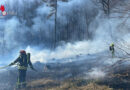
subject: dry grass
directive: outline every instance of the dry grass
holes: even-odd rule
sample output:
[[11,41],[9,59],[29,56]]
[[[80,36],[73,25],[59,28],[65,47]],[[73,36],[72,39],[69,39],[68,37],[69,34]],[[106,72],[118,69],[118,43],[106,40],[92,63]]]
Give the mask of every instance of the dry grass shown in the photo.
[[74,81],[70,80],[61,82],[59,82],[52,80],[43,79],[39,80],[33,81],[32,82],[28,84],[28,88],[26,89],[21,89],[24,90],[112,90],[114,89],[110,88],[107,86],[102,85],[102,86],[95,83],[91,83],[87,84],[88,83],[84,84],[83,82],[85,81],[79,80],[72,80]]
[[112,90],[114,89],[107,87],[109,86],[101,86],[94,83],[86,84],[88,85],[78,86],[74,83],[72,83],[68,82],[67,84],[67,82],[65,83],[59,87],[53,88],[48,90]]

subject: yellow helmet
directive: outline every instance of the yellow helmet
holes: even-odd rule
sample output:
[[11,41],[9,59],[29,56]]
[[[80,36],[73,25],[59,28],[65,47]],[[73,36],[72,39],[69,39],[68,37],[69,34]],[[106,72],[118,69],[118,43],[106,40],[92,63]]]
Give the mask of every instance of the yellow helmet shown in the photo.
[[109,46],[114,46],[114,43],[113,43]]

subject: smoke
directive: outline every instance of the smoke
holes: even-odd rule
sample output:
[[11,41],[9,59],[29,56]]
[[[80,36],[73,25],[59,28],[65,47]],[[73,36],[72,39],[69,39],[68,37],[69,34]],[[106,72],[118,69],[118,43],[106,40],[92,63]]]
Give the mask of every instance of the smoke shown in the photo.
[[[26,0],[21,1],[15,0],[8,0],[10,1],[4,0],[6,1],[2,1],[1,4],[4,4],[7,12],[13,12],[17,14],[18,15],[15,15],[8,13],[8,15],[1,20],[0,19],[1,27],[0,26],[1,34],[0,46],[1,50],[1,56],[5,55],[5,54],[12,58],[17,57],[12,55],[16,54],[17,56],[17,54],[13,52],[18,52],[18,50],[22,49],[26,49],[28,46],[36,48],[44,49],[49,47],[53,47],[54,41],[54,15],[48,19],[47,17],[51,12],[52,7],[47,6],[46,3],[42,2],[42,0]],[[87,32],[85,32],[87,27],[85,23],[89,23],[96,17],[97,11],[95,10],[96,8],[91,5],[92,3],[91,1],[87,0],[85,0],[86,4],[84,4],[84,0],[78,1],[78,4],[76,0],[72,0],[71,1],[64,3],[62,2],[58,2],[58,7],[57,26],[57,43],[59,43],[64,44],[61,42],[74,42],[78,40],[84,40],[86,36]],[[86,16],[87,15],[88,20],[89,18],[88,22],[85,20]],[[82,8],[86,5],[88,5],[88,7],[86,8]],[[78,35],[81,37],[80,38],[76,36]],[[93,10],[95,12],[90,12]],[[93,16],[92,18],[88,16]]]
[[104,71],[98,68],[91,68],[93,69],[89,72],[87,74],[86,78],[89,79],[101,79],[105,77],[107,75],[105,74],[107,73],[103,72]]
[[[18,54],[19,54],[19,50],[24,49],[31,54],[31,61],[34,63],[38,61],[43,63],[47,63],[52,60],[54,61],[58,60],[58,62],[66,60],[71,61],[76,60],[74,61],[78,62],[73,64],[78,64],[82,66],[80,60],[87,60],[83,64],[84,66],[75,70],[79,73],[80,69],[86,70],[84,71],[85,73],[88,69],[92,71],[86,73],[86,79],[100,79],[105,77],[107,73],[102,70],[105,66],[112,65],[118,61],[118,58],[113,59],[109,57],[111,57],[111,53],[108,52],[109,48],[109,44],[113,42],[117,45],[122,45],[123,49],[129,52],[130,41],[129,36],[130,38],[129,29],[130,29],[129,22],[130,19],[127,20],[123,18],[122,19],[116,18],[107,18],[99,8],[90,0],[69,0],[69,2],[58,1],[57,22],[56,42],[57,46],[54,50],[54,36],[55,16],[53,15],[48,18],[48,16],[54,8],[49,6],[42,0],[3,0],[0,4],[4,4],[7,12],[11,12],[6,16],[1,19],[0,20],[0,65],[3,66],[8,64],[17,58]],[[117,57],[123,53],[116,48],[115,48],[118,53]],[[79,65],[75,67],[80,67]],[[0,84],[2,87],[4,85]]]
[[[103,43],[103,42],[99,40],[99,41],[92,42],[90,41],[81,41],[71,44],[73,43],[68,43],[64,45],[57,47],[55,51],[50,50],[46,49],[42,50],[39,50],[35,48],[31,48],[29,45],[26,49],[27,52],[31,52],[32,54],[32,61],[34,62],[38,61],[42,62],[46,62],[52,59],[57,59],[61,60],[65,58],[71,58],[77,56],[75,55],[80,55],[95,54],[101,52],[102,52],[108,48],[106,43]],[[102,46],[99,44],[102,43]]]
[[[118,57],[122,55],[123,54],[119,55],[118,54],[122,52],[120,51],[116,48],[117,50],[115,51],[119,53],[115,53],[115,54],[117,58],[114,59],[116,59],[116,60],[109,58],[108,57],[111,57],[111,53],[105,52],[109,50],[109,45],[107,44],[107,40],[106,42],[102,40],[98,40],[93,42],[91,41],[81,41],[73,43],[68,43],[61,46],[58,46],[55,51],[54,51],[50,49],[46,49],[40,50],[36,48],[31,48],[29,45],[26,49],[27,52],[31,52],[32,56],[31,57],[32,62],[36,62],[38,61],[46,63],[49,62],[49,61],[54,59],[59,60],[60,63],[61,60],[68,59],[68,61],[72,58],[73,58],[79,55],[84,56],[93,55],[95,56],[96,54],[101,53],[102,61],[100,64],[103,64],[103,62],[108,65],[110,64],[111,65],[117,61],[119,60]],[[92,58],[94,56],[90,57]],[[77,58],[74,59],[77,60]],[[107,55],[107,58],[106,57]],[[98,62],[98,59],[97,60]]]
[[[110,43],[118,40],[123,33],[124,36],[128,32],[128,28],[127,28],[122,27],[125,29],[121,32],[117,28],[121,21],[123,20],[113,19],[109,19],[102,17],[104,16],[100,9],[99,10],[97,6],[95,6],[91,0],[71,0],[68,2],[58,2],[57,23],[57,31],[56,33],[57,47],[54,51],[50,48],[54,47],[54,25],[55,24],[54,19],[54,15],[53,15],[49,18],[47,18],[53,8],[49,6],[47,6],[47,4],[41,0],[25,0],[21,1],[15,0],[9,0],[4,3],[6,7],[7,6],[6,10],[16,12],[17,16],[8,14],[8,16],[3,18],[0,22],[0,28],[1,32],[4,32],[4,35],[1,35],[0,45],[1,49],[2,59],[5,59],[2,53],[3,53],[10,58],[6,58],[7,61],[14,59],[18,55],[18,51],[21,49],[26,49],[27,51],[32,53],[32,58],[33,62],[39,61],[44,62],[46,62],[51,59],[59,59],[73,57],[80,54],[95,54],[107,50]],[[124,38],[126,37],[121,37]]]
[[[21,47],[25,47],[29,45],[34,46],[46,47],[50,47],[52,44],[54,36],[54,15],[50,18],[48,19],[47,17],[51,11],[52,8],[48,6],[47,7],[45,3],[40,3],[42,2],[41,0],[37,1],[38,0],[19,1],[13,0],[15,1],[9,0],[11,1],[6,1],[5,6],[7,3],[7,11],[11,11],[14,12],[14,9],[17,14],[16,16],[11,16],[9,13],[10,18],[7,18],[7,19],[3,25],[4,30],[7,35],[5,36],[6,44],[8,45],[7,48],[8,49],[14,48],[18,46]],[[77,2],[76,0],[72,0],[72,1],[65,3],[59,2],[58,5],[57,27],[57,42],[71,40],[79,40],[77,36],[79,33],[80,39],[81,40],[85,38],[82,36],[87,36],[82,34],[88,33],[85,31],[86,27],[85,23],[90,23],[92,20],[96,15],[96,9],[95,12],[92,13],[90,12],[96,8],[89,5],[93,3],[92,2],[88,0],[86,0],[87,4],[82,3],[85,2],[82,0]],[[88,21],[84,20],[86,17],[87,14],[89,20]],[[14,45],[10,45],[10,43],[13,41],[15,43]],[[88,5],[88,7],[86,8],[82,8],[86,5]],[[88,16],[94,16],[92,18]],[[65,35],[69,34],[68,37]],[[11,41],[10,39],[9,37],[11,37]],[[77,13],[78,11],[78,14],[74,14]],[[79,28],[80,30],[80,31],[78,30]],[[73,35],[72,33],[73,31]]]

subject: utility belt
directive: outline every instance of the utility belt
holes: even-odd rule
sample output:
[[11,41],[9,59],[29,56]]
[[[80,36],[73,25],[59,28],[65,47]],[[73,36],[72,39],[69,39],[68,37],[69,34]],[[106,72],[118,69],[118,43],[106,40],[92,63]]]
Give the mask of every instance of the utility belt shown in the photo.
[[17,86],[18,85],[26,84],[26,82],[17,82]]
[[18,69],[23,70],[27,70],[27,67],[23,66],[18,66]]

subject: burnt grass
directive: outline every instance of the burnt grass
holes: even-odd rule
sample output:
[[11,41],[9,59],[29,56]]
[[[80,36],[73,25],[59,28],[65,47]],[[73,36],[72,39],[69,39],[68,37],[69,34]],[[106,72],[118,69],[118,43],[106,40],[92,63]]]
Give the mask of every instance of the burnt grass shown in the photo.
[[[91,62],[89,62],[85,60],[81,61],[77,61],[65,63],[50,63],[46,65],[38,62],[33,66],[39,71],[36,72],[29,69],[27,73],[27,90],[47,90],[50,88],[55,88],[57,90],[75,90],[77,88],[80,90],[84,90],[85,89],[80,89],[81,88],[85,87],[91,83],[95,83],[95,84],[91,84],[93,87],[93,85],[97,84],[97,87],[104,86],[104,85],[108,87],[108,88],[112,88],[115,90],[130,90],[130,67],[128,63],[129,63],[129,60],[119,60],[115,63],[114,64],[109,66],[104,65],[100,65],[99,66],[100,62],[97,63],[93,61]],[[0,79],[1,77],[1,83],[6,84],[8,81],[8,83],[10,86],[11,87],[5,86],[3,90],[10,90],[14,88],[17,80],[17,69],[12,70],[11,68],[8,72],[1,73]],[[97,67],[103,67],[103,71],[106,72],[106,76],[104,78],[96,80],[94,79],[86,79],[86,73],[88,73],[94,66]],[[58,87],[64,86],[65,83],[65,86],[67,82],[68,84],[63,88],[70,88],[68,89],[59,89]],[[46,67],[46,70],[44,70],[44,67]],[[75,88],[75,89],[71,89],[71,88]],[[85,90],[88,90],[86,88]],[[112,89],[107,89],[110,90]]]
[[[85,75],[86,75],[85,73],[89,71],[92,67],[90,63],[88,64],[90,65],[86,64],[85,62],[76,64],[77,63],[73,62],[65,64],[60,64],[58,63],[57,65],[51,64],[49,64],[47,71],[40,73],[37,76],[39,75],[39,77],[37,77],[37,80],[46,79],[52,80],[54,81],[48,84],[36,85],[35,88],[42,87],[54,87],[54,88],[62,85],[60,84],[66,83],[64,82],[71,83],[69,82],[73,83],[74,86],[79,87],[86,86],[91,83],[95,83],[100,86],[104,85],[114,89],[115,90],[130,90],[130,68],[129,64],[127,65],[123,63],[125,62],[129,62],[129,60],[127,61],[119,60],[114,64],[110,66],[108,66],[109,70],[107,70],[107,74],[106,74],[105,78],[96,80],[94,79],[84,79]],[[35,83],[36,78],[36,76],[33,80],[33,78],[30,78],[30,83],[32,79]],[[31,88],[30,85],[29,87]],[[87,65],[87,67],[85,66]],[[44,83],[44,80],[43,81]]]

